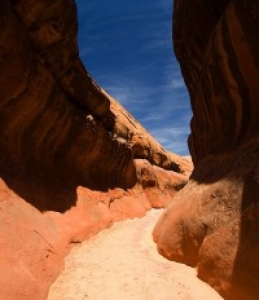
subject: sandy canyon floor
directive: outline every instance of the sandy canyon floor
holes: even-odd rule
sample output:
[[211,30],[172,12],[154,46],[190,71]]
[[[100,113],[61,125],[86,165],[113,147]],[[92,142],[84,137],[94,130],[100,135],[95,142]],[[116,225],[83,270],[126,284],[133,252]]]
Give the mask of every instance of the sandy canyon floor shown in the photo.
[[48,300],[141,300],[216,300],[223,299],[211,288],[206,284],[197,278],[195,269],[190,268],[184,265],[169,261],[160,256],[156,251],[156,247],[152,239],[152,230],[162,211],[156,210],[151,210],[144,218],[140,219],[129,220],[117,223],[109,229],[103,231],[99,234],[91,239],[75,247],[66,259],[66,264],[65,269],[53,285],[49,293]]

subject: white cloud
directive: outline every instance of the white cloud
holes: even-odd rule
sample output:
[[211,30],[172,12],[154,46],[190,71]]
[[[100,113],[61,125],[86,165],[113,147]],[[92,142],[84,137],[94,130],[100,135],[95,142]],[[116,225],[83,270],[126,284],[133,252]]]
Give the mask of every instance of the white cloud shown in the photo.
[[166,128],[162,128],[154,129],[152,133],[155,138],[163,145],[165,149],[178,153],[182,155],[188,155],[189,153],[188,149],[187,148],[187,140],[189,133],[188,129],[184,126],[182,127]]

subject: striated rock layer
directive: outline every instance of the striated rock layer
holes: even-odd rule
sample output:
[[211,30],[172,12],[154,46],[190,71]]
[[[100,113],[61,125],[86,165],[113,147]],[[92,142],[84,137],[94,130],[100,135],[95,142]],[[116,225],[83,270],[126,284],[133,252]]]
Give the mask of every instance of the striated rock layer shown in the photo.
[[0,0],[0,168],[0,245],[1,249],[0,264],[0,299],[11,300],[46,300],[49,287],[63,267],[63,259],[73,244],[80,242],[112,224],[115,221],[142,216],[153,207],[165,207],[186,183],[192,168],[190,161],[165,151],[118,102],[105,93],[90,77],[80,60],[77,45],[77,26],[76,7],[73,0],[18,0],[14,1]]
[[258,62],[259,46],[258,38],[259,28],[259,2],[251,0],[220,0],[216,1],[198,0],[187,1],[176,0],[174,6],[174,46],[190,95],[193,112],[189,145],[194,163],[194,171],[188,184],[174,199],[157,224],[154,230],[154,238],[157,243],[159,252],[171,260],[176,260],[197,267],[199,277],[208,282],[228,300],[259,300],[259,266],[258,262],[259,244],[258,236],[259,232],[259,168],[259,128],[258,124],[259,106],[259,66]]

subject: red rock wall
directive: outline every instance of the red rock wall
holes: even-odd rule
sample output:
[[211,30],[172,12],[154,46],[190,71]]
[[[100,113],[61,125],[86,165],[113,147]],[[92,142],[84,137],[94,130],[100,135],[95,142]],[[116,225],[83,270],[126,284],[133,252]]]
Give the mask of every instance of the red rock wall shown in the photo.
[[0,266],[0,299],[11,300],[46,300],[50,285],[62,269],[64,257],[72,245],[81,241],[112,225],[115,221],[142,216],[153,207],[165,207],[186,183],[192,168],[190,161],[165,151],[123,107],[101,89],[92,79],[84,67],[80,59],[77,46],[77,26],[76,7],[74,1],[66,0],[49,1],[45,0],[20,0],[16,1],[0,0],[0,197],[0,245],[1,249]]
[[258,234],[259,230],[258,207],[259,184],[258,180],[259,150],[258,144],[259,86],[258,56],[259,52],[259,5],[257,1],[249,0],[216,1],[194,0],[190,1],[176,0],[174,6],[174,46],[190,95],[193,113],[189,146],[195,166],[190,182],[177,195],[157,224],[154,231],[154,238],[158,245],[159,252],[170,259],[180,261],[197,267],[199,277],[208,282],[228,300],[259,300]]
[[[105,128],[108,118],[114,123],[114,117],[110,111],[110,103],[91,79],[84,68],[79,58],[76,43],[76,22],[75,5],[70,1],[57,1],[50,3],[46,1],[34,1],[27,3],[27,1],[18,1],[14,7],[7,1],[1,1],[3,7],[2,12],[4,21],[1,26],[0,51],[2,61],[1,66],[0,82],[2,89],[0,108],[1,123],[0,129],[3,133],[0,140],[1,150],[1,163],[7,165],[14,165],[32,172],[48,172],[69,181],[73,180],[90,185],[101,185],[121,184],[129,186],[135,183],[136,179],[132,153],[125,145],[110,138],[109,130]],[[103,171],[96,179],[95,172],[101,167]]]

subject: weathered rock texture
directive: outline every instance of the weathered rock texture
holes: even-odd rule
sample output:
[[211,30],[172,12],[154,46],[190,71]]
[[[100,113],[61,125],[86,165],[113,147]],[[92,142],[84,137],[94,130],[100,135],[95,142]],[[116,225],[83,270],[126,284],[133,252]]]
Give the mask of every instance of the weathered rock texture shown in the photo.
[[195,167],[190,181],[176,197],[159,221],[154,230],[154,238],[158,245],[159,252],[170,259],[180,261],[197,267],[199,276],[208,282],[228,300],[259,300],[259,265],[258,261],[259,245],[259,176],[259,128],[258,124],[259,106],[259,66],[258,62],[259,52],[259,2],[251,0],[236,0],[222,1],[192,0],[188,1],[176,0],[174,7],[174,46],[190,95],[193,112],[189,145]]
[[192,167],[189,161],[178,156],[167,152],[152,138],[130,114],[108,95],[92,80],[80,60],[77,45],[77,23],[75,2],[71,0],[18,0],[14,1],[0,0],[0,178],[0,244],[1,248],[0,267],[0,299],[11,300],[46,300],[49,286],[63,267],[63,259],[72,244],[80,242],[110,225],[115,221],[142,216],[152,207],[164,207],[186,183]]

